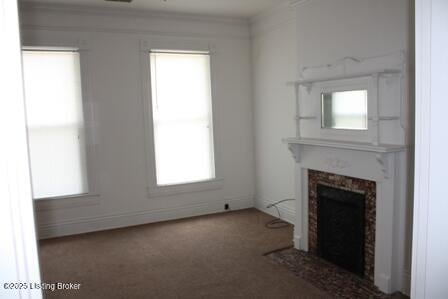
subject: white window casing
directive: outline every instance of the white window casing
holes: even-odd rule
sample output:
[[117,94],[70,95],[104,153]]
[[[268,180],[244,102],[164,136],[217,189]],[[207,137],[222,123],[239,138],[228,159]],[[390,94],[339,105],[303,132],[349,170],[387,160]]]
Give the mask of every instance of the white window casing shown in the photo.
[[[225,181],[220,177],[220,167],[219,150],[216,144],[216,119],[213,119],[213,104],[215,84],[213,80],[213,62],[215,50],[209,43],[183,40],[174,41],[141,41],[140,52],[141,61],[142,95],[144,109],[145,123],[146,149],[148,185],[147,189],[149,198],[186,193],[220,189]],[[200,136],[208,138],[209,146],[207,155],[209,174],[192,173],[190,180],[188,172],[183,176],[173,177],[161,175],[157,165],[157,149],[161,151],[165,148],[170,153],[164,157],[166,163],[170,154],[179,165],[183,165],[184,169],[188,169],[188,163],[181,162],[188,156],[188,137],[180,135],[176,136],[175,131],[164,136],[170,136],[163,146],[158,146],[156,142],[158,131],[157,125],[166,120],[176,122],[176,118],[169,120],[169,106],[166,114],[156,108],[157,95],[153,89],[155,69],[154,58],[157,53],[163,55],[177,55],[173,53],[186,54],[187,60],[189,55],[203,56],[202,62],[206,65],[207,72],[202,73],[206,75],[209,71],[209,83],[206,79],[202,83],[210,85],[205,87],[203,92],[208,93],[208,100],[206,95],[196,108],[201,106],[203,113],[199,113],[195,119]],[[182,122],[191,120],[183,118],[187,113],[179,118],[178,128],[182,130]],[[184,109],[189,109],[188,104],[180,101],[181,105],[185,105]],[[175,162],[168,166],[173,170],[176,166]],[[168,92],[172,95],[176,96],[176,92]],[[179,101],[171,104],[178,105]],[[180,84],[187,84],[188,78],[185,82]],[[206,100],[208,107],[204,106]],[[195,146],[190,146],[191,151]],[[151,64],[151,53],[153,54],[152,60]],[[178,76],[177,80],[183,77]],[[203,151],[206,146],[202,146]]]
[[23,45],[23,50],[67,50],[71,50],[77,52],[79,56],[80,90],[82,101],[82,111],[80,111],[81,117],[83,121],[83,127],[80,128],[80,138],[85,139],[81,143],[85,148],[85,160],[86,184],[89,188],[85,192],[78,194],[71,194],[56,196],[51,196],[36,200],[36,208],[38,211],[73,207],[97,205],[100,201],[100,194],[98,180],[97,145],[98,147],[98,122],[96,116],[96,105],[92,99],[90,89],[91,83],[91,79],[89,75],[89,41],[81,39],[66,40],[62,41],[50,38],[42,38],[37,41],[33,39],[27,40],[25,35]]

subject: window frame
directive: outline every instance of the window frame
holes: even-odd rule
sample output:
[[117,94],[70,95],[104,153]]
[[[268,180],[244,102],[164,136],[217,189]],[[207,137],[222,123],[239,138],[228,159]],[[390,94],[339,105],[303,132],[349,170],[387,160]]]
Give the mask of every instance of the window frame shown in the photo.
[[[142,95],[143,107],[145,123],[145,149],[147,176],[147,196],[150,198],[168,196],[179,194],[212,190],[216,190],[222,188],[225,180],[220,176],[220,171],[221,167],[219,149],[217,141],[217,118],[215,113],[216,85],[214,73],[215,47],[207,42],[180,40],[175,41],[159,40],[140,40],[140,56]],[[210,106],[212,127],[211,132],[213,145],[214,167],[215,177],[211,179],[192,182],[181,183],[168,185],[157,185],[156,165],[153,112],[152,103],[151,69],[150,56],[150,52],[156,50],[165,50],[179,52],[207,52],[210,56],[210,71],[211,101]],[[180,143],[179,149],[180,151],[182,146]]]
[[57,196],[33,199],[36,205],[38,211],[86,206],[99,204],[100,200],[100,194],[98,184],[98,166],[96,162],[97,158],[97,147],[98,143],[97,136],[96,106],[92,99],[90,89],[90,78],[88,69],[89,63],[89,44],[88,40],[78,39],[71,41],[38,40],[40,41],[33,40],[27,41],[25,36],[21,51],[30,50],[50,50],[55,51],[59,50],[63,51],[71,50],[79,53],[80,69],[81,91],[84,122],[85,133],[86,161],[88,189],[87,193],[68,195]]

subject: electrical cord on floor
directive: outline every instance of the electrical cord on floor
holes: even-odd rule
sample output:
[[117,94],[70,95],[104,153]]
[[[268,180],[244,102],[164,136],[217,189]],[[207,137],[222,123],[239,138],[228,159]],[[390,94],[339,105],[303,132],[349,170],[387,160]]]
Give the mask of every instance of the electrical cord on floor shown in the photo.
[[281,219],[280,211],[279,210],[277,206],[278,205],[281,203],[294,200],[294,199],[289,198],[291,199],[286,199],[278,201],[274,203],[267,205],[266,208],[270,209],[268,208],[274,207],[277,211],[278,217],[272,220],[268,221],[265,225],[266,228],[273,229],[277,229],[286,227],[290,225],[289,223]]

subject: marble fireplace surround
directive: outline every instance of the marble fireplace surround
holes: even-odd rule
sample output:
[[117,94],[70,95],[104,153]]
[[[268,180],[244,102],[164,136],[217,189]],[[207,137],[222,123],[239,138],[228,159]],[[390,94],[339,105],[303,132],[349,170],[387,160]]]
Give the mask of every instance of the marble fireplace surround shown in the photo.
[[309,193],[308,170],[314,170],[376,182],[376,214],[374,260],[374,283],[382,292],[389,293],[403,290],[406,277],[404,267],[405,245],[406,177],[406,154],[404,146],[396,145],[374,145],[362,143],[346,142],[301,138],[289,138],[284,140],[292,153],[296,163],[296,209],[297,213],[294,230],[294,245],[297,249],[308,251],[309,247],[309,213],[308,209],[309,201]]

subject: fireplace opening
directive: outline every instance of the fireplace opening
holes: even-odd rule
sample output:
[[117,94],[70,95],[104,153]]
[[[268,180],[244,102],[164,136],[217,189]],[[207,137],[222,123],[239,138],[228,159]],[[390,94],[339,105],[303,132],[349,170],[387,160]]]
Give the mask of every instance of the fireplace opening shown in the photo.
[[317,254],[321,257],[337,265],[362,277],[364,276],[365,212],[365,195],[360,193],[345,190],[318,184],[317,189]]

